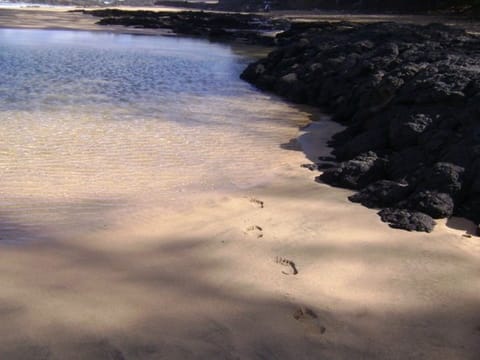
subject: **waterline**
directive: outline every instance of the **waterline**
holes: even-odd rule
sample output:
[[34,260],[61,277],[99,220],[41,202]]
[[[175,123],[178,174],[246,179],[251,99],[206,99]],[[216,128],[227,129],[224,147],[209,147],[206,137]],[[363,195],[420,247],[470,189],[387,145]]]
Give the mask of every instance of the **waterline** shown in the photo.
[[0,150],[0,193],[3,203],[0,215],[10,224],[17,222],[28,225],[53,227],[95,223],[95,218],[106,216],[106,209],[116,211],[123,216],[134,209],[161,204],[169,208],[186,203],[193,194],[239,190],[259,184],[272,176],[272,170],[289,162],[290,152],[278,146],[297,135],[299,125],[308,123],[308,114],[273,97],[259,92],[237,78],[250,58],[238,56],[231,47],[198,40],[82,32],[0,29],[0,61],[3,70],[0,76],[0,135],[3,140]]

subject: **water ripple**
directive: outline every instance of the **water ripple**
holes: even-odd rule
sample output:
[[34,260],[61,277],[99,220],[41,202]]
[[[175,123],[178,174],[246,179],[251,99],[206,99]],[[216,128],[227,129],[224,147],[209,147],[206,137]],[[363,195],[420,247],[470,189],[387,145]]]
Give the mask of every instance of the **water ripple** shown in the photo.
[[[127,206],[134,204],[178,200],[193,192],[222,190],[246,187],[259,182],[284,161],[287,152],[278,146],[296,135],[298,125],[308,117],[299,110],[258,91],[238,79],[239,73],[249,59],[235,55],[230,47],[197,40],[59,31],[2,29],[0,33],[0,194],[2,202],[0,218],[7,218],[5,232],[18,221],[31,226],[64,222],[75,217],[92,220],[105,210],[100,204],[121,201]],[[82,205],[74,207],[59,204],[84,203],[85,199],[103,200],[86,207]],[[73,209],[76,216],[64,216]]]

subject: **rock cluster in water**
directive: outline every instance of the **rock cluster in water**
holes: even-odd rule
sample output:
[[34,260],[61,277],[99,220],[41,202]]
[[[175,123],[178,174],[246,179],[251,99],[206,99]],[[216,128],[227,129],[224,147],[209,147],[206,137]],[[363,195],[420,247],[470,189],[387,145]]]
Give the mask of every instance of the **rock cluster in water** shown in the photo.
[[82,10],[83,12],[102,18],[96,23],[100,25],[123,25],[138,28],[161,29],[167,29],[172,31],[177,34],[198,36],[224,40],[240,40],[246,43],[251,43],[265,45],[274,45],[274,37],[269,35],[270,32],[284,30],[288,27],[288,23],[284,20],[275,20],[271,18],[259,15],[249,14],[242,14],[220,13],[197,11],[166,12],[158,11],[136,11],[113,9],[100,9],[98,10]]
[[279,48],[263,59],[248,66],[241,77],[262,89],[275,92],[293,101],[318,106],[333,114],[333,119],[346,125],[346,129],[335,135],[332,141],[333,153],[339,162],[338,166],[325,170],[317,179],[332,185],[357,190],[350,200],[372,208],[382,209],[379,213],[382,220],[397,228],[430,232],[435,224],[435,219],[459,215],[480,223],[480,39],[461,30],[438,24],[424,26],[390,23],[356,24],[343,22],[339,23],[298,23],[277,37]]

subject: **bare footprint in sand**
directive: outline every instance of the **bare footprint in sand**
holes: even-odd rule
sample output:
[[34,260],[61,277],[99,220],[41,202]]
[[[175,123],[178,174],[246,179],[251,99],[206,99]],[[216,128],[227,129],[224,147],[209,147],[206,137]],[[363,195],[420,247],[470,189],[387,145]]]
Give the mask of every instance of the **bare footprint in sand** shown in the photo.
[[318,323],[318,317],[316,313],[312,310],[308,308],[302,306],[297,309],[293,314],[294,319],[302,323],[307,326],[308,330],[313,331],[318,334],[324,334],[326,331],[326,327]]
[[317,319],[318,317],[314,311],[308,308],[304,307],[300,307],[294,312],[293,317],[297,320],[302,320]]
[[264,202],[258,199],[254,198],[250,198],[250,202],[255,205],[259,207],[260,208],[264,208]]
[[283,274],[288,275],[296,275],[298,274],[298,270],[295,263],[291,260],[281,257],[277,257],[279,256],[275,257],[275,263],[288,267],[290,269],[287,271],[282,271]]
[[245,234],[249,234],[256,235],[257,238],[262,238],[263,236],[263,228],[257,225],[253,225],[251,226],[250,226],[245,229]]

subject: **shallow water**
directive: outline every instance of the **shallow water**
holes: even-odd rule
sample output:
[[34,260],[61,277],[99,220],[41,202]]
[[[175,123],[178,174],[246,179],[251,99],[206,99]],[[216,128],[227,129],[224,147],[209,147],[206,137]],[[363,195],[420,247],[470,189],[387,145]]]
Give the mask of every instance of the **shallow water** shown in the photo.
[[273,97],[258,91],[238,78],[249,59],[244,50],[199,40],[84,32],[1,29],[0,34],[0,197],[0,235],[4,241],[23,239],[52,230],[93,227],[112,213],[126,215],[149,206],[173,207],[188,203],[193,194],[244,189],[267,180],[275,169],[289,162],[291,152],[279,146],[297,136],[298,126],[308,121],[308,114]]

